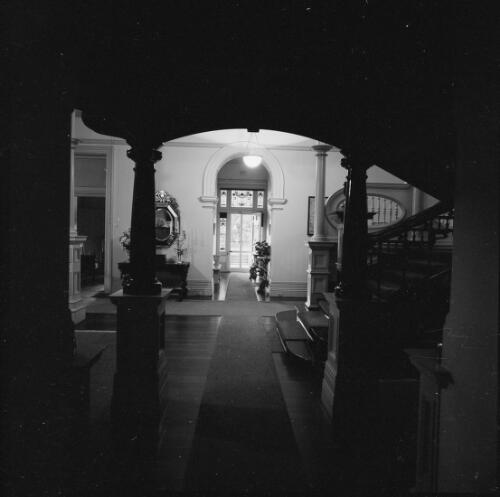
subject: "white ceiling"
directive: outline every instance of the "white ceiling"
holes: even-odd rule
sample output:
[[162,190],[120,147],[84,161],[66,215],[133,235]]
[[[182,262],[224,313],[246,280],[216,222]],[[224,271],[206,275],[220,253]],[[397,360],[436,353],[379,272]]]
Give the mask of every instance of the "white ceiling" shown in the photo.
[[[199,133],[175,139],[171,142],[182,143],[214,144],[223,145],[240,142],[245,142],[250,139],[250,135],[246,129],[224,129]],[[262,129],[257,133],[252,134],[252,141],[256,141],[259,145],[270,148],[277,147],[309,147],[319,142],[310,138],[294,134],[272,130]]]

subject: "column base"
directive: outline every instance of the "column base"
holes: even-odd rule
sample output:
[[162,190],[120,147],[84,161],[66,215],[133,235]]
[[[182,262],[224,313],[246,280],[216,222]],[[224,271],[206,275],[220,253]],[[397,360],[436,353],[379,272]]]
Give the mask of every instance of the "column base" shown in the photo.
[[71,314],[71,318],[74,324],[77,324],[85,320],[86,316],[86,306],[83,301],[83,300],[78,301],[80,302],[74,302],[69,304],[69,309]]
[[331,250],[336,244],[330,240],[328,241],[316,241],[312,240],[308,242],[309,247],[308,258],[307,281],[307,297],[305,305],[310,310],[314,310],[318,309],[318,299],[322,297],[323,293],[328,292],[330,277],[330,264]]
[[148,283],[136,282],[129,276],[123,284],[123,293],[129,295],[143,296],[148,295],[160,295],[162,290],[162,284],[158,282]]
[[111,414],[113,441],[117,457],[144,460],[155,456],[158,442],[158,430],[160,418],[158,365],[159,351],[163,347],[164,319],[165,304],[170,290],[160,288],[160,293],[156,295],[132,295],[119,291],[111,295],[111,300],[117,307],[117,362],[114,380]]

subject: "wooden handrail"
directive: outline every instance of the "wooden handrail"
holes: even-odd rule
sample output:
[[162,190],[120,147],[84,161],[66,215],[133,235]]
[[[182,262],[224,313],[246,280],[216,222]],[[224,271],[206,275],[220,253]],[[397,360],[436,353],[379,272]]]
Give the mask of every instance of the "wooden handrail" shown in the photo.
[[443,201],[437,203],[432,206],[409,217],[404,219],[397,223],[384,229],[368,235],[370,245],[389,240],[426,223],[451,210],[453,206],[451,202],[447,201]]
[[431,263],[435,256],[434,246],[438,237],[446,237],[453,229],[452,202],[438,202],[438,203],[383,230],[369,235],[368,241],[367,262],[371,278],[377,284],[373,294],[381,299],[382,283],[386,270],[390,269],[391,273],[399,272],[400,284],[399,294],[410,291],[410,285],[407,276],[410,266],[410,255],[414,249],[420,250],[420,254],[425,254],[423,260],[427,262],[425,284],[418,283],[419,289],[427,289],[445,275],[449,273],[449,267],[433,276]]

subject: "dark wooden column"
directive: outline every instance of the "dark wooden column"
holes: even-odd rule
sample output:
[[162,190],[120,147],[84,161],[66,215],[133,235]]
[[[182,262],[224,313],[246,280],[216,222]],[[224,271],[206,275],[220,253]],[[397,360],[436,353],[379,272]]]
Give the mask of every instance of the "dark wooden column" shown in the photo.
[[139,145],[133,145],[126,155],[136,163],[134,169],[135,175],[132,206],[131,227],[130,274],[124,282],[123,287],[124,293],[135,295],[158,295],[161,291],[161,284],[157,282],[155,275],[155,229],[154,224],[155,214],[154,205],[155,183],[154,176],[155,172],[154,165],[162,156],[155,146]]
[[155,275],[155,196],[154,165],[161,157],[161,153],[148,143],[134,144],[127,154],[135,163],[135,175],[132,204],[130,264],[130,272],[123,284],[123,290],[112,295],[111,300],[117,307],[116,370],[114,380],[111,416],[116,459],[123,465],[122,469],[128,476],[155,456],[158,442],[158,427],[161,414],[158,393],[158,372],[161,344],[163,343],[165,302],[170,291],[162,288]]
[[342,159],[341,164],[348,171],[345,186],[345,194],[344,227],[342,243],[342,258],[340,264],[340,280],[335,292],[338,297],[347,298],[365,298],[369,295],[366,287],[367,257],[367,246],[368,236],[367,223],[366,170],[371,164],[365,159],[353,154],[346,154],[346,158]]

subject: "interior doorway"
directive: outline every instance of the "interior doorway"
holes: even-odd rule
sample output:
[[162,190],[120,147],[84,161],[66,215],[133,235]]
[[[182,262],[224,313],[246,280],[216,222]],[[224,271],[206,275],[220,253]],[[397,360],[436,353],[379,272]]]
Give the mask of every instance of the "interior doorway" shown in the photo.
[[268,173],[266,168],[262,165],[254,169],[248,169],[240,157],[229,161],[219,170],[217,185],[217,192],[218,198],[215,237],[214,243],[215,247],[214,253],[217,257],[222,272],[248,272],[253,262],[253,253],[256,242],[265,240],[267,235],[267,211]]
[[102,294],[110,289],[110,275],[109,270],[111,262],[110,251],[110,233],[109,229],[110,219],[110,207],[111,199],[108,195],[111,169],[108,152],[85,147],[80,145],[75,153],[74,188],[74,194],[77,199],[76,210],[76,221],[78,235],[86,237],[82,250],[81,261],[81,275],[82,297],[86,298],[95,294]]
[[77,206],[78,233],[87,237],[83,247],[81,259],[81,279],[82,287],[97,286],[102,290],[104,283],[105,238],[105,197],[89,197],[79,196]]

